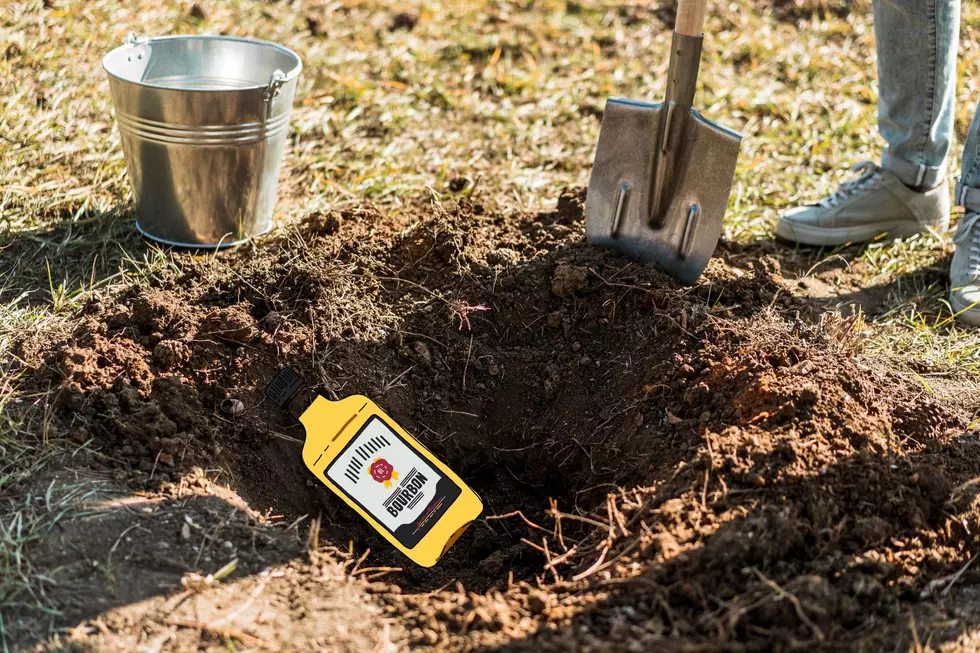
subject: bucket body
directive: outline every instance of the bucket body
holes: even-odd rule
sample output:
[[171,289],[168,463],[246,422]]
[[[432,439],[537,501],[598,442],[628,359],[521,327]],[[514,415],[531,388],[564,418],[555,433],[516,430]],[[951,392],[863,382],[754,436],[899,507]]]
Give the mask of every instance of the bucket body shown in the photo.
[[109,77],[115,113],[138,214],[137,228],[147,237],[166,244],[189,247],[217,247],[235,245],[272,228],[277,185],[294,93],[302,62],[290,49],[267,41],[220,36],[188,36],[141,38],[131,34],[124,45],[106,54],[102,64]]

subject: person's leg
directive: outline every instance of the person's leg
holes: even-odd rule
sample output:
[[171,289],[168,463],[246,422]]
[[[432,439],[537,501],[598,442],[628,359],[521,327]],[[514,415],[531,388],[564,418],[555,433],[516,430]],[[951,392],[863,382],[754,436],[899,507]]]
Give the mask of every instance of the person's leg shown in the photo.
[[814,204],[794,208],[781,214],[776,227],[776,236],[806,245],[829,246],[872,240],[884,234],[895,237],[907,237],[926,231],[946,231],[949,219],[949,195],[945,177],[953,124],[956,75],[956,55],[960,11],[959,0],[873,0],[879,79],[879,129],[887,144],[880,167],[869,161],[857,165],[862,173],[857,179],[841,184],[838,191]]
[[960,219],[954,239],[956,245],[950,268],[950,305],[959,320],[980,327],[980,106],[974,115],[964,148],[961,179],[957,185],[955,194],[957,203],[966,209],[965,215]]
[[966,210],[976,212],[980,211],[980,105],[975,112],[964,148],[962,166],[962,174],[956,189],[956,203],[968,209]]
[[880,132],[887,144],[881,166],[895,175],[906,185],[915,188],[933,188],[945,180],[953,127],[956,83],[956,65],[960,12],[960,0],[873,0],[874,21],[878,58],[879,96],[878,118]]

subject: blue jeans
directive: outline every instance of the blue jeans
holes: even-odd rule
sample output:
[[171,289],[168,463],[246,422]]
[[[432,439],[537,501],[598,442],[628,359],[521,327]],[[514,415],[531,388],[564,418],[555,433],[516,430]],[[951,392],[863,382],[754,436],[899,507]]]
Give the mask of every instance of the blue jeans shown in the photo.
[[[881,165],[910,186],[933,187],[944,181],[947,173],[947,160],[952,140],[956,86],[956,63],[960,17],[960,0],[873,0],[875,34],[877,43],[879,84],[879,129],[887,144]],[[964,149],[961,179],[956,192],[957,202],[970,210],[980,211],[980,111],[976,111]]]

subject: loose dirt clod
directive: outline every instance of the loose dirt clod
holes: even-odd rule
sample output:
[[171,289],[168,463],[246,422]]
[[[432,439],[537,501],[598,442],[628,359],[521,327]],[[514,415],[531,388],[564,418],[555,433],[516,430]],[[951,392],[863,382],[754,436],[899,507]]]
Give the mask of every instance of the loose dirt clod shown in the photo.
[[569,297],[582,290],[586,287],[588,276],[588,271],[585,267],[567,264],[559,264],[555,271],[552,281],[552,291],[556,296],[564,298]]

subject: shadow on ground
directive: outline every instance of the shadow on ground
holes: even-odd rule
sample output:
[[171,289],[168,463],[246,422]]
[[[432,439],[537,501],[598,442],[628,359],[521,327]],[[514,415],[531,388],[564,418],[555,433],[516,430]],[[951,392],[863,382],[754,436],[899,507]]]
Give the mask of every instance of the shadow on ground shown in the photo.
[[[676,515],[669,509],[681,493],[668,488],[651,496],[652,517],[647,524],[658,534],[648,542],[652,559],[635,577],[598,579],[581,593],[593,592],[601,599],[582,608],[556,628],[552,622],[522,639],[479,649],[488,653],[552,650],[650,651],[839,650],[863,651],[916,650],[925,642],[936,648],[980,629],[980,607],[975,592],[980,575],[967,564],[978,552],[973,532],[980,514],[973,508],[962,524],[950,525],[948,509],[975,501],[974,492],[966,496],[935,474],[937,461],[953,459],[964,466],[956,471],[975,479],[980,473],[980,435],[968,433],[929,443],[928,451],[904,457],[863,451],[833,463],[813,476],[788,474],[789,460],[779,452],[757,461],[776,481],[768,485],[767,495],[781,497],[760,506],[757,486],[712,480],[704,485],[708,513],[739,512],[743,515],[723,524],[696,547],[678,547],[662,534],[682,525],[696,530],[706,515]],[[924,528],[950,531],[951,537],[925,554],[912,552],[922,544]],[[913,556],[918,574],[906,575],[899,560]],[[558,598],[547,609],[560,611],[565,602]],[[876,553],[893,546],[895,556]]]
[[108,211],[93,214],[79,220],[67,219],[31,229],[0,232],[0,268],[3,272],[0,282],[0,301],[29,307],[52,306],[70,299],[85,291],[102,287],[119,277],[126,271],[135,272],[153,256],[154,247],[142,239],[135,228],[135,214],[131,204],[121,204]]
[[893,317],[898,310],[913,311],[931,319],[941,320],[950,317],[949,306],[944,302],[949,285],[949,266],[952,254],[948,251],[918,267],[898,261],[902,272],[874,275],[865,255],[874,246],[862,245],[836,249],[799,247],[780,241],[762,241],[747,245],[723,243],[717,252],[731,264],[744,266],[768,256],[779,264],[776,270],[782,278],[786,291],[810,302],[811,310],[808,319],[814,319],[830,309],[852,314],[859,311],[871,322]]

